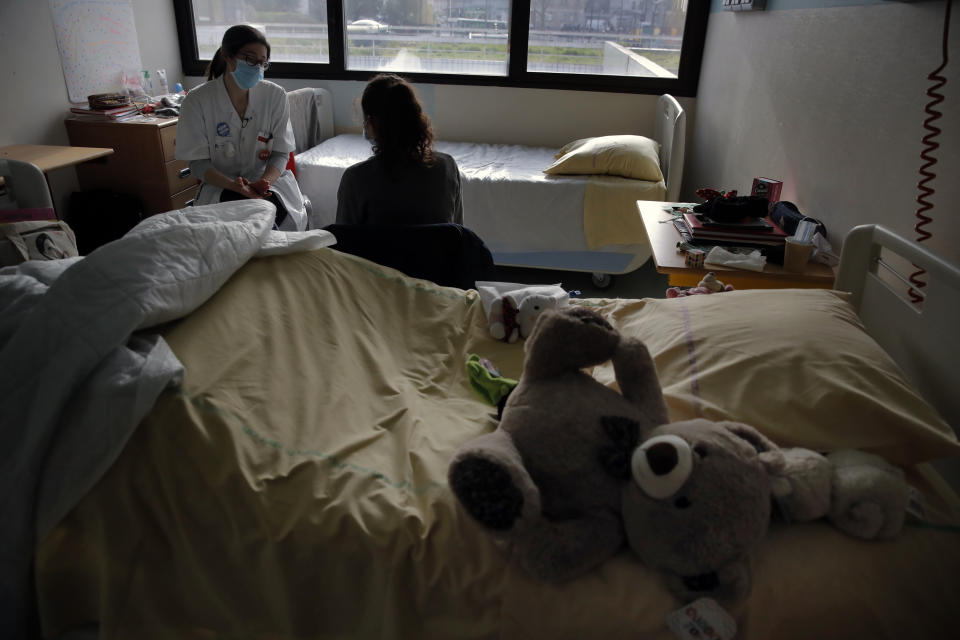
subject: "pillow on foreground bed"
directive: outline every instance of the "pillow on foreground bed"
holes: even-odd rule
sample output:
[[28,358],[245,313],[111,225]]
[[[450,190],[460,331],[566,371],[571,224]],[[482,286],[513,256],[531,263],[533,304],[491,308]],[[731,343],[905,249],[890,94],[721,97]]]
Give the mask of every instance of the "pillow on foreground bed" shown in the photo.
[[555,156],[557,160],[543,171],[549,175],[574,174],[611,175],[654,182],[664,180],[659,164],[659,143],[647,137],[634,135],[613,135],[576,140],[562,147]]
[[[612,319],[625,333],[643,338],[653,355],[673,421],[703,416],[715,420],[738,420],[754,426],[781,446],[802,446],[823,452],[848,447],[872,451],[901,466],[960,454],[960,446],[951,428],[906,380],[894,362],[867,333],[844,293],[835,290],[749,290],[663,300],[649,299],[632,306],[614,309]],[[613,381],[612,371],[598,370],[604,384]]]

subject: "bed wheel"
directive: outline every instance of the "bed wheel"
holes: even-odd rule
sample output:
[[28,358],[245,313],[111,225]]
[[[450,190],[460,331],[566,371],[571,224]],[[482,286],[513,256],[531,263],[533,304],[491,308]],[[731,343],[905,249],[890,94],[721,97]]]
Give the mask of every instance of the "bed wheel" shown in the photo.
[[606,289],[611,285],[612,281],[612,275],[605,273],[592,273],[592,281],[595,286],[600,289]]

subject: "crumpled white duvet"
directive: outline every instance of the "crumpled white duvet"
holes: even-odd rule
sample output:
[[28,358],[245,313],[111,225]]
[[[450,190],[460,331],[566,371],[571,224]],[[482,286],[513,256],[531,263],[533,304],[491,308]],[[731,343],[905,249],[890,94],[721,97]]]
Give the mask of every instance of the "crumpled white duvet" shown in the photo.
[[194,207],[149,217],[123,237],[83,257],[54,261],[32,261],[0,270],[0,521],[0,626],[8,638],[23,637],[30,603],[30,571],[34,542],[46,534],[79,500],[113,463],[134,429],[166,385],[182,373],[182,366],[160,336],[144,330],[188,314],[208,299],[251,257],[321,248],[336,242],[326,231],[283,233],[270,230],[276,213],[272,203],[254,200]]

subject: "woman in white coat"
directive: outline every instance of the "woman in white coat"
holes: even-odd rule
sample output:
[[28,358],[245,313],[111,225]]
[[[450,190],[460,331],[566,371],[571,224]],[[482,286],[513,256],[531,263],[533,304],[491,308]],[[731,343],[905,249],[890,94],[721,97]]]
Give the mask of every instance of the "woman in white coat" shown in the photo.
[[190,91],[182,103],[177,132],[175,158],[188,161],[191,173],[202,181],[195,204],[206,204],[246,198],[267,198],[277,206],[276,228],[283,230],[302,230],[306,228],[307,219],[302,196],[294,176],[286,167],[290,152],[295,149],[292,131],[289,125],[289,108],[285,90],[277,84],[263,80],[263,73],[269,65],[270,46],[262,32],[247,25],[235,25],[228,29],[207,70],[207,82]]

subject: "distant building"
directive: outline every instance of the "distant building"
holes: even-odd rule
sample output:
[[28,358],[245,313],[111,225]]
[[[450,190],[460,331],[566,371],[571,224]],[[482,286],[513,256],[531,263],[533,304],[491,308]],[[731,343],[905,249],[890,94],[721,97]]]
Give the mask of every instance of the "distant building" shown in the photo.
[[510,19],[510,0],[433,0],[433,9],[437,24],[443,24],[457,18],[471,18],[501,21],[507,23]]
[[[643,34],[665,33],[673,29],[682,30],[688,0],[531,0],[530,24],[533,30],[607,32]],[[452,18],[479,18],[508,21],[510,17],[510,4],[508,0],[432,0],[438,23],[442,23],[445,16]]]

